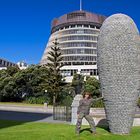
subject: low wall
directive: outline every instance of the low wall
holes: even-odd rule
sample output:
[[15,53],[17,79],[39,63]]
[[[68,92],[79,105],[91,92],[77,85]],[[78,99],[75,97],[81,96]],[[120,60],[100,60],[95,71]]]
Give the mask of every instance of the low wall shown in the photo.
[[[96,126],[108,126],[108,124],[106,118],[105,112],[103,108],[91,108],[90,111],[90,115],[94,117],[93,118],[95,122]],[[134,120],[133,125],[134,126],[140,126],[140,110],[137,109]],[[82,125],[89,125],[85,118],[84,118],[82,122]]]
[[12,111],[16,111],[19,112],[17,111],[22,112],[29,112],[44,113],[53,113],[53,108],[52,107],[48,107],[44,105],[44,107],[42,104],[42,108],[40,105],[40,107],[32,106],[34,107],[28,106],[14,105],[0,105],[0,110]]

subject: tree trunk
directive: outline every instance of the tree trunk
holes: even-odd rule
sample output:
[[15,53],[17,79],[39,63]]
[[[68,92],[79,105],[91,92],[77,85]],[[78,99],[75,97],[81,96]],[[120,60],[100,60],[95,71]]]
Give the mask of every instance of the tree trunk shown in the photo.
[[55,120],[56,119],[55,116],[56,112],[55,114],[55,106],[56,98],[54,93],[53,95],[53,119]]
[[53,106],[55,106],[56,101],[56,97],[54,93],[53,98]]

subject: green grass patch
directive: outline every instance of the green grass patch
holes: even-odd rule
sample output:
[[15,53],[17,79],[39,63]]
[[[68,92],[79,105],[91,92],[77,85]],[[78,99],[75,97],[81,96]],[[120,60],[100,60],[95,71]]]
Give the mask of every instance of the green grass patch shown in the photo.
[[[98,135],[94,136],[88,131],[83,131],[80,135],[80,136],[75,135],[75,126],[70,125],[66,124],[58,124],[40,123],[29,123],[10,121],[0,121],[0,140],[94,140],[92,139],[97,140],[139,140],[140,138],[140,127],[133,127],[131,134],[129,135],[122,136],[118,135],[114,135],[110,133],[106,130],[102,128],[97,128],[97,134]],[[85,126],[81,128],[84,129],[89,127],[87,126]]]

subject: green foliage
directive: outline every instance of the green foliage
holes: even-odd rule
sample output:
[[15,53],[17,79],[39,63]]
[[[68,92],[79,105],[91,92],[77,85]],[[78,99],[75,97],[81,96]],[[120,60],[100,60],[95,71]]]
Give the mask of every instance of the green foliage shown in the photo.
[[137,103],[138,107],[140,107],[140,96]]
[[46,97],[42,96],[38,97],[30,97],[25,100],[25,103],[34,104],[44,104],[46,101],[48,104],[48,100],[47,102]]
[[7,70],[6,70],[9,76],[12,76],[17,73],[20,69],[18,67],[14,66],[12,67],[7,67]]
[[86,81],[84,81],[84,76],[77,74],[76,73],[73,77],[72,83],[71,84],[71,88],[72,86],[75,90],[76,95],[78,93],[83,93],[85,91],[92,93],[92,96],[95,97],[99,97],[101,93],[100,90],[100,85],[99,80],[98,80],[94,77],[86,77]]
[[[43,66],[37,66],[33,65],[28,68],[24,70],[20,70],[16,67],[10,67],[9,66],[7,70],[1,70],[0,73],[0,101],[6,102],[10,101],[17,102],[25,101],[29,103],[45,103],[45,99],[51,105],[54,101],[54,96],[56,101],[56,102],[64,105],[68,104],[69,106],[72,102],[73,98],[77,92],[79,93],[78,89],[81,88],[81,93],[84,89],[93,93],[93,96],[97,96],[96,97],[100,96],[100,89],[99,91],[100,86],[99,81],[92,77],[86,79],[88,80],[84,82],[84,76],[83,76],[76,74],[74,76],[72,83],[68,84],[65,83],[62,79],[62,77],[60,73],[60,69],[62,65],[60,63],[62,59],[59,47],[55,44],[54,48],[51,49],[53,50],[49,53],[52,55],[50,59],[48,60],[53,60],[50,64],[49,62],[47,67]],[[45,93],[45,90],[47,90],[47,93]],[[56,51],[58,52],[53,52]]]
[[0,70],[0,101],[8,101],[6,100],[11,101],[20,101],[19,97],[17,93],[16,85],[14,81],[14,78],[15,74],[20,70],[16,67],[8,67],[7,70]]
[[79,74],[75,73],[72,80],[72,86],[76,86],[80,84],[83,84],[84,82],[84,76],[83,76]]
[[68,84],[63,85],[62,94],[65,95],[71,95],[73,98],[75,95],[75,89],[72,85],[71,83],[66,83]]
[[56,101],[58,105],[71,106],[73,99],[75,95],[75,93],[74,89],[71,85],[70,83],[68,84],[63,85],[63,87],[60,94],[58,94],[58,97]]
[[86,81],[85,82],[85,86],[84,87],[86,91],[91,92],[93,96],[99,97],[101,93],[100,90],[100,85],[99,80],[98,80],[94,77],[87,77]]
[[95,101],[92,106],[94,108],[104,108],[104,103],[102,99]]
[[71,96],[67,96],[63,99],[65,100],[62,100],[62,105],[67,106],[71,106],[72,104],[73,98]]
[[62,67],[61,62],[63,59],[60,48],[58,46],[59,43],[57,42],[57,38],[54,43],[54,46],[52,46],[50,51],[49,53],[47,66],[49,75],[48,74],[48,78],[47,81],[45,85],[45,89],[51,94],[52,94],[53,98],[53,103],[54,105],[62,89],[62,86],[64,82],[63,82],[61,73],[60,72],[60,68]]
[[[63,92],[60,92],[62,89],[61,85],[63,81],[61,75],[60,75],[58,70],[57,69],[58,73],[56,75],[52,75],[54,74],[49,68],[42,66],[35,66],[33,65],[28,68],[24,70],[19,70],[16,68],[10,67],[9,66],[7,70],[1,70],[0,73],[0,101],[7,102],[9,101],[18,102],[26,100],[31,103],[43,103],[44,101],[42,98],[45,96],[48,100],[47,102],[51,104],[52,104],[53,100],[53,92],[59,91],[58,95],[56,96],[61,97],[60,94]],[[48,92],[46,94],[45,91],[47,88]],[[61,98],[58,98],[58,100],[60,103],[59,99],[61,100]],[[29,101],[28,99],[29,97]]]
[[75,90],[75,94],[81,94],[83,92],[84,86],[84,76],[83,76],[79,74],[74,74],[71,85],[74,89]]
[[42,96],[44,95],[44,91],[43,84],[46,83],[46,79],[48,78],[48,69],[44,67],[38,66],[32,66],[24,70],[19,70],[16,68],[10,67],[9,66],[7,70],[1,70],[0,73],[0,101],[21,101],[31,96],[34,97]]
[[9,73],[8,75],[7,70],[0,70],[0,82],[5,79],[5,78],[9,76]]

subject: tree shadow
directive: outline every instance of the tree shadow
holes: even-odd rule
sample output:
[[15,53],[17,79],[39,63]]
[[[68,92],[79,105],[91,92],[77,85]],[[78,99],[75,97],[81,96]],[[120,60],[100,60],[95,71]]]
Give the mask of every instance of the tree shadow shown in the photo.
[[6,111],[0,110],[0,129],[1,129],[14,126],[23,124],[27,122],[38,122],[40,121],[47,122],[47,118],[50,117],[52,117],[52,114],[50,113],[40,113],[26,112],[10,111]]

